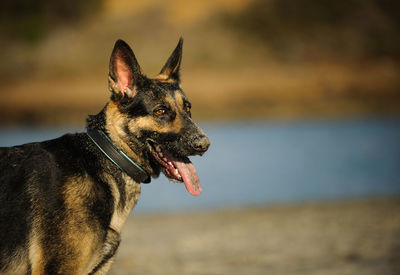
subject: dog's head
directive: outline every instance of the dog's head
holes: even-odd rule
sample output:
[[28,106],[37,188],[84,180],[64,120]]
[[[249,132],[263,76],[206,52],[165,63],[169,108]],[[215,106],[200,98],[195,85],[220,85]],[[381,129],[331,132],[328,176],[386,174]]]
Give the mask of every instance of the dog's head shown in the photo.
[[180,76],[179,72],[182,56],[182,38],[158,75],[154,78],[149,78],[144,75],[131,48],[123,40],[118,40],[115,45],[111,56],[109,68],[109,89],[112,93],[110,101],[106,109],[106,130],[113,141],[129,154],[153,177],[157,177],[161,171],[171,180],[185,183],[187,190],[194,195],[200,194],[201,188],[196,171],[188,156],[195,155],[201,155],[208,149],[210,142],[205,133],[191,119],[191,104],[180,86]]

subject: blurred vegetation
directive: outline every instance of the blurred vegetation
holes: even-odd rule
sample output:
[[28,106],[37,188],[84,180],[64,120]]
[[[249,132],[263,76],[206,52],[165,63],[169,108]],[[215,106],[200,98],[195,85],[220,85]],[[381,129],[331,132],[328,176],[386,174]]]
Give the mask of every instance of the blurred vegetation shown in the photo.
[[181,35],[185,38],[182,72],[183,87],[193,104],[193,117],[205,119],[286,118],[374,115],[399,115],[400,109],[400,2],[387,0],[213,0],[150,0],[52,1],[2,0],[0,15],[0,113],[0,123],[83,123],[87,114],[98,112],[108,98],[106,83],[109,56],[116,39],[122,38],[131,45],[145,73],[150,76],[158,73]]
[[288,0],[257,0],[240,13],[225,17],[229,26],[236,29],[240,32],[262,42],[271,48],[279,57],[289,59],[297,58],[304,59],[326,55],[336,57],[355,59],[363,59],[379,57],[400,57],[400,2],[395,0],[298,0],[294,1]]
[[77,0],[2,0],[0,3],[0,39],[16,39],[26,43],[30,43],[37,42],[41,39],[48,33],[55,30],[57,26],[74,23],[78,22],[88,16],[94,14],[100,10],[102,4],[102,0],[87,0],[83,1]]

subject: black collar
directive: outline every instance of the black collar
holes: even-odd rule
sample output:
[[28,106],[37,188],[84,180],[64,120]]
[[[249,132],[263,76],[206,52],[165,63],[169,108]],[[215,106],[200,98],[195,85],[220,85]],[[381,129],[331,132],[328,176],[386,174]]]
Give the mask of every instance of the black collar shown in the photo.
[[102,131],[97,129],[93,129],[87,128],[86,133],[98,148],[120,169],[131,177],[138,182],[148,183],[152,180],[147,173],[137,164],[124,153],[115,146],[107,135]]

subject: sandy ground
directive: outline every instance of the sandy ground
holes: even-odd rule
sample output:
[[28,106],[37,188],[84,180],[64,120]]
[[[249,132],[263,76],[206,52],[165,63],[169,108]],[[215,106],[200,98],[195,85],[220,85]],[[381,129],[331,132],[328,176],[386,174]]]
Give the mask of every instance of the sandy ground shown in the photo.
[[337,202],[273,206],[244,209],[238,209],[179,214],[135,215],[128,220],[122,232],[122,243],[115,262],[109,274],[115,275],[120,274],[365,274],[400,274],[400,198],[388,199],[361,200],[348,202]]

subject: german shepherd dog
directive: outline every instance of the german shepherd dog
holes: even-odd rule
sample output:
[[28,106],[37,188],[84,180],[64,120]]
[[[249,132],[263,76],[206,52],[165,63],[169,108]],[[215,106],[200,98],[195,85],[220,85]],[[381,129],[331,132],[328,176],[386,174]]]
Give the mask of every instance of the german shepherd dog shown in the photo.
[[0,149],[0,274],[105,274],[109,269],[119,245],[121,228],[139,198],[142,182],[149,182],[150,177],[158,177],[161,171],[172,181],[183,182],[189,193],[198,196],[202,190],[195,169],[188,156],[201,155],[208,149],[210,142],[207,136],[191,119],[191,105],[180,85],[180,67],[182,56],[182,38],[156,78],[148,78],[143,74],[131,48],[122,39],[116,42],[110,58],[108,82],[111,95],[110,100],[99,114],[87,117],[87,133],[67,134],[56,139]]

